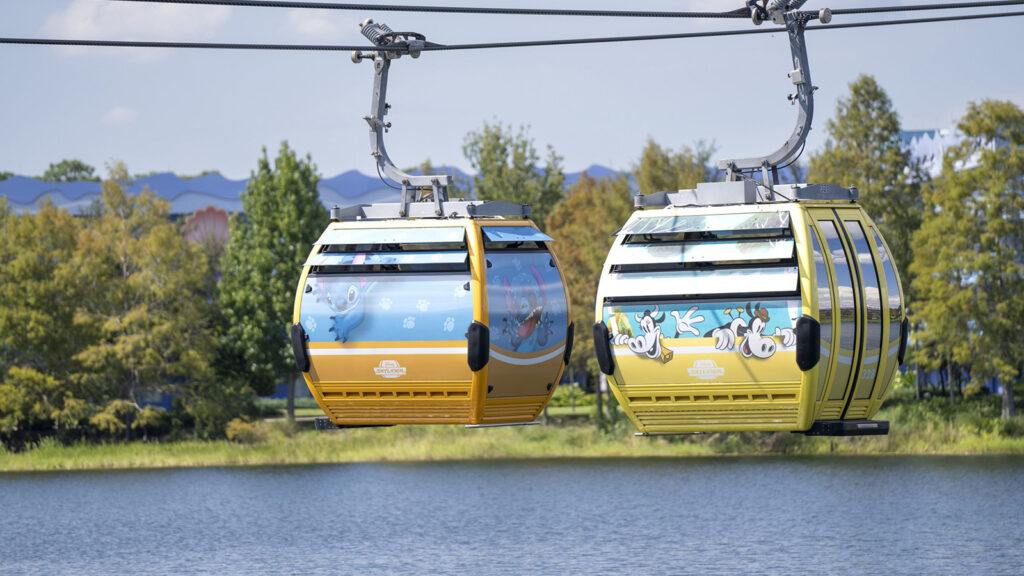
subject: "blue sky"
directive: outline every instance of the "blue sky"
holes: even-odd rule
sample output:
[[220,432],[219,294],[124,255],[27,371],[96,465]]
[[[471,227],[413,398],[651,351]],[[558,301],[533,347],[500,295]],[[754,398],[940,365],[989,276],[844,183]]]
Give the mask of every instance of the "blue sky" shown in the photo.
[[[282,140],[312,157],[326,177],[351,169],[373,174],[364,115],[369,111],[372,70],[369,64],[354,65],[345,53],[292,53],[76,48],[0,45],[0,169],[33,176],[61,158],[79,158],[100,168],[112,159],[125,161],[132,172],[167,170],[187,174],[215,168],[233,179],[249,175],[263,146],[274,152]],[[635,163],[648,136],[672,148],[702,140],[716,142],[719,158],[771,152],[790,134],[797,113],[784,98],[790,92],[788,43],[782,32],[772,35],[601,45],[435,53],[395,62],[391,71],[388,151],[398,165],[412,165],[424,160],[470,168],[460,149],[466,134],[488,120],[527,126],[539,149],[552,145],[571,172],[595,163],[625,170]],[[750,27],[749,21],[658,20],[444,15],[133,4],[98,0],[0,0],[0,36],[245,42],[363,44],[356,24],[369,16],[396,29],[420,31],[434,42],[453,43],[682,32]],[[1023,17],[995,20],[808,33],[812,80],[819,88],[809,151],[822,147],[826,122],[858,73],[872,73],[892,98],[906,129],[951,127],[970,101],[986,98],[1009,99],[1024,107],[1024,72],[1018,60],[1024,50]],[[388,3],[624,9],[623,3],[606,0],[575,0],[556,3],[395,0]],[[742,6],[742,0],[634,0],[627,8],[658,10],[725,10]],[[892,0],[809,1],[806,9],[921,3]],[[832,23],[857,20],[837,17]]]

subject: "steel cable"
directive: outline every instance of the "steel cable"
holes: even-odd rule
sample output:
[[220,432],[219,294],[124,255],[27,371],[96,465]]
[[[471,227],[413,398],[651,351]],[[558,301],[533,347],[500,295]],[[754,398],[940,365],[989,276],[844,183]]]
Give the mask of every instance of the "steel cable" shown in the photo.
[[[160,42],[62,39],[0,38],[0,44],[112,47],[225,49],[242,50],[325,51],[402,52],[409,48],[403,43],[383,47],[375,46],[241,43],[181,42]],[[784,33],[781,28],[756,28],[750,29],[632,36],[502,42],[445,45],[429,44],[417,49],[425,52],[504,48],[512,48],[609,43],[750,35],[761,34]],[[1024,11],[909,19],[807,26],[807,31],[815,31],[913,24],[948,22],[1024,16]]]
[[265,1],[249,0],[113,0],[111,1],[142,3],[161,3],[216,6],[253,7],[363,11],[417,12],[424,13],[453,13],[499,15],[572,16],[649,18],[705,19],[720,18],[750,18],[749,9],[743,8],[727,12],[697,11],[647,11],[544,9],[522,8],[490,8],[443,6],[417,6],[376,4],[330,3],[270,0]]

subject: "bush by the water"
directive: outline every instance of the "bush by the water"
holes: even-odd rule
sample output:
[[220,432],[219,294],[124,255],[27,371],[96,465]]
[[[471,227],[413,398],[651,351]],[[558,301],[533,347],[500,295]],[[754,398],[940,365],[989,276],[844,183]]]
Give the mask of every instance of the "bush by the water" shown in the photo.
[[258,424],[237,418],[228,422],[225,432],[227,439],[233,442],[245,444],[253,444],[261,441],[266,438],[265,432],[260,428]]

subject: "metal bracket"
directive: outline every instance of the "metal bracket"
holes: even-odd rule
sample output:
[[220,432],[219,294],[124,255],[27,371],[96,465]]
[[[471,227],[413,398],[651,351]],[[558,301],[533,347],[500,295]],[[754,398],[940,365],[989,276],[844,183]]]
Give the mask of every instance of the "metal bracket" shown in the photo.
[[392,162],[385,148],[384,135],[392,125],[383,119],[390,107],[386,100],[388,78],[391,61],[406,55],[417,58],[424,47],[438,45],[426,41],[423,35],[411,32],[395,32],[386,25],[374,23],[370,18],[360,24],[361,33],[377,46],[388,49],[365,53],[358,51],[352,52],[351,59],[356,63],[369,59],[374,63],[374,84],[370,115],[364,117],[370,128],[370,138],[371,154],[376,160],[378,168],[384,176],[402,186],[402,203],[401,216],[407,216],[409,203],[423,200],[428,189],[432,194],[436,213],[439,217],[442,212],[441,203],[447,200],[448,176],[444,174],[432,175],[411,175],[401,170]]
[[726,181],[739,180],[741,172],[761,170],[765,186],[770,188],[772,183],[778,184],[777,167],[796,159],[802,150],[813,119],[813,95],[815,88],[811,83],[804,32],[807,22],[817,19],[826,24],[831,20],[831,11],[827,8],[816,12],[798,11],[807,0],[770,0],[758,5],[755,0],[749,0],[747,4],[751,11],[753,24],[758,25],[768,20],[786,27],[790,43],[793,68],[788,75],[796,87],[796,94],[787,98],[799,107],[795,129],[782,147],[768,155],[748,158],[719,160],[718,167],[726,171]]

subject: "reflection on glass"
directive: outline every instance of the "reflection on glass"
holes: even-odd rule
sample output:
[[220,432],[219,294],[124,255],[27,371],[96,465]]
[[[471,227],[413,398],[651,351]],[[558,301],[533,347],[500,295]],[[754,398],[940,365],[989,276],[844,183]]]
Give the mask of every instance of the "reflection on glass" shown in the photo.
[[790,219],[788,212],[754,212],[756,213],[714,214],[679,216],[640,217],[626,224],[617,234],[621,235],[660,234],[675,234],[687,232],[731,231],[771,230],[789,227]]
[[798,269],[794,266],[772,268],[738,269],[685,270],[659,272],[630,272],[609,274],[606,281],[605,297],[618,297],[672,296],[752,293],[791,293],[797,291]]
[[614,247],[609,262],[614,265],[639,264],[758,261],[763,260],[785,260],[793,257],[794,243],[792,238],[780,239],[737,240],[729,241],[661,244],[621,244]]
[[854,296],[854,289],[851,272],[845,250],[840,239],[834,222],[826,219],[819,222],[835,269],[840,317],[839,349],[837,359],[834,382],[829,396],[829,400],[841,400],[844,396],[852,371],[852,365],[856,341],[856,314]]
[[[897,357],[901,335],[901,328],[903,319],[898,280],[895,268],[876,230],[872,228],[871,232],[881,261],[885,279],[888,310],[890,324],[888,342],[886,346],[885,359],[886,371],[882,382],[883,386],[888,386],[897,367]],[[886,392],[883,388],[882,395]]]
[[553,238],[532,227],[526,226],[483,226],[482,230],[486,239],[493,242],[554,242]]
[[494,252],[486,255],[492,266],[487,273],[487,285],[490,339],[490,347],[520,353],[532,353],[544,350],[562,342],[566,336],[568,320],[568,309],[561,279],[557,268],[550,265],[552,256],[547,252]]
[[882,342],[882,313],[880,289],[873,257],[861,223],[857,221],[845,221],[846,226],[854,245],[857,255],[863,283],[867,322],[865,348],[861,366],[860,378],[861,382],[870,382],[871,386],[863,386],[856,399],[869,399],[874,390],[879,364]]
[[464,333],[473,319],[473,308],[470,293],[470,277],[468,273],[426,274],[309,275],[302,296],[300,321],[311,342],[373,342],[465,340]]
[[831,284],[820,241],[815,232],[813,226],[809,226],[809,231],[811,236],[817,280],[820,332],[821,336],[821,358],[819,364],[816,400],[820,400],[828,377],[828,370],[831,357],[832,341],[832,307]]
[[462,264],[466,262],[469,254],[465,251],[449,251],[447,252],[398,252],[366,253],[360,252],[334,253],[326,252],[313,255],[305,262],[304,266],[365,266],[387,264],[397,264],[401,265]]
[[326,230],[315,244],[320,245],[368,245],[391,244],[452,244],[465,243],[465,228],[459,227],[419,228],[362,228],[330,229]]

